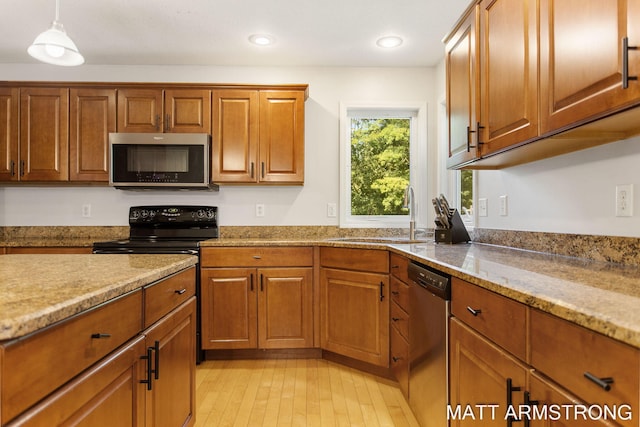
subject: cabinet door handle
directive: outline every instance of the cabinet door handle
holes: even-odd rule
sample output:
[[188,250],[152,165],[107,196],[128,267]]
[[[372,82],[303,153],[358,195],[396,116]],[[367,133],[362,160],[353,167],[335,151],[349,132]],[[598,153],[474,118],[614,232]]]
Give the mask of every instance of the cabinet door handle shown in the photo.
[[478,148],[481,144],[482,145],[486,143],[480,141],[481,130],[484,129],[484,126],[482,126],[481,127],[480,122],[476,122],[476,141]]
[[472,307],[468,306],[466,308],[473,316],[477,316],[482,313],[482,310],[480,309],[473,309]]
[[111,337],[111,334],[105,333],[93,333],[91,336],[92,339],[96,339],[109,338]]
[[264,289],[263,288],[263,274],[260,274],[260,290],[262,293]]
[[261,178],[264,178],[265,176],[265,162],[263,162],[265,161],[261,162]]
[[252,272],[250,275],[250,291],[253,292],[254,288],[254,276]]
[[20,176],[24,176],[25,174],[25,162],[23,159],[20,163]]
[[[512,395],[514,391],[521,391],[521,387],[513,386],[511,378],[506,378],[506,388],[507,408],[512,407],[513,399]],[[507,423],[507,427],[511,427],[514,421],[521,421],[518,419],[516,419],[510,415],[506,418]]]
[[392,358],[393,362],[397,362],[403,359],[401,357],[397,357],[393,356]]
[[145,356],[141,356],[140,359],[143,360],[147,360],[146,379],[140,380],[140,383],[148,385],[147,386],[147,390],[152,390],[152,370],[151,361],[152,357],[153,347],[148,347],[147,349],[147,353]]
[[15,161],[12,160],[10,164],[10,173],[12,177],[15,176]]
[[380,285],[380,301],[383,301],[384,299],[384,284],[381,280]]
[[606,391],[610,391],[611,387],[611,384],[613,384],[615,380],[611,377],[604,377],[602,378],[598,377],[587,371],[587,372],[584,373],[584,377],[588,379]]
[[161,118],[160,114],[157,114],[156,117],[156,122],[155,127],[157,131],[160,131],[160,116]]
[[160,353],[160,343],[159,341],[155,341],[154,346],[148,348],[155,352],[155,356],[154,359],[155,365],[154,369],[151,370],[152,373],[154,373],[154,377],[157,381],[159,379],[159,375]]
[[471,130],[470,126],[467,126],[467,152],[470,152],[470,149],[476,147],[471,145],[471,133],[475,133],[475,131]]
[[254,162],[251,162],[250,165],[250,177],[253,178],[254,178]]
[[639,48],[636,46],[629,46],[628,36],[622,39],[622,88],[627,89],[629,85],[629,80],[638,80],[638,76],[629,76],[629,60],[628,56],[629,54],[629,50],[636,50]]
[[170,129],[170,120],[171,116],[168,114],[166,114],[165,119],[165,131],[169,131]]
[[185,293],[186,292],[186,288],[182,288],[184,289],[176,290],[174,291],[176,294],[181,295]]
[[393,317],[392,320],[394,322],[396,322],[400,320],[400,318],[397,318]]

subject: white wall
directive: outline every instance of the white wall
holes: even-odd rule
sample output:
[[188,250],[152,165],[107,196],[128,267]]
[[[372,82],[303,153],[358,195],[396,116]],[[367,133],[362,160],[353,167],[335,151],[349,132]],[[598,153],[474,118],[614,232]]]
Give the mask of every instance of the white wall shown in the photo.
[[[630,139],[499,171],[479,171],[477,175],[478,182],[477,197],[488,198],[488,216],[478,218],[478,227],[486,228],[618,236],[640,237],[640,137]],[[615,217],[615,187],[620,184],[634,184],[634,217]],[[499,195],[508,195],[508,216],[499,216]]]
[[[91,187],[0,187],[0,226],[49,225],[126,225],[128,209],[132,205],[162,203],[201,204],[219,206],[220,225],[338,225],[338,219],[326,217],[327,202],[339,203],[339,144],[338,123],[340,102],[402,103],[428,103],[429,142],[436,143],[435,110],[431,106],[435,101],[435,70],[424,68],[261,68],[239,67],[101,66],[84,65],[75,69],[43,65],[1,64],[0,69],[0,80],[143,82],[190,82],[271,84],[308,83],[310,96],[306,103],[305,142],[305,185],[285,187],[222,186],[218,193],[180,192],[126,192],[109,188]],[[81,213],[82,204],[92,204],[92,218],[82,218]],[[430,182],[421,188],[430,200],[435,190],[435,182]],[[255,203],[265,203],[265,217],[255,217]]]

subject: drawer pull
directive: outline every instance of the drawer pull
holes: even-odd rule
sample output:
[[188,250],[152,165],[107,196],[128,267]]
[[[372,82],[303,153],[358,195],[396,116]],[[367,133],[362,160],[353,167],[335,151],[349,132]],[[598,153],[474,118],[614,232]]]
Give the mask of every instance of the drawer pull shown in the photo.
[[393,322],[397,322],[398,321],[402,319],[393,317],[392,320]]
[[262,259],[261,258],[261,256],[259,255],[253,255],[252,258],[258,260]]
[[393,356],[392,358],[393,362],[397,362],[396,363],[401,360],[403,359],[401,357],[397,357]]
[[91,335],[91,338],[94,339],[110,338],[111,336],[111,334],[103,333],[95,333]]
[[[523,389],[517,386],[513,386],[511,378],[506,378],[506,390],[507,408],[512,407],[513,399],[512,395],[514,391],[520,391]],[[509,415],[506,420],[507,422],[507,427],[511,427],[513,422],[518,422],[522,420],[517,419],[513,416]]]
[[186,288],[182,288],[184,289],[176,290],[175,291],[176,294],[181,295],[185,293],[186,292]]
[[148,385],[147,386],[147,390],[152,390],[152,363],[151,363],[153,347],[148,347],[147,349],[147,353],[145,356],[141,356],[140,359],[142,360],[146,360],[147,362],[147,367],[146,372],[147,374],[146,379],[140,380],[140,383]]
[[606,391],[609,391],[611,388],[611,384],[615,383],[612,377],[608,377],[600,378],[594,375],[589,372],[585,372],[584,377],[588,379]]
[[483,312],[479,309],[473,309],[472,307],[468,306],[467,307],[467,311],[469,311],[473,316],[477,316]]

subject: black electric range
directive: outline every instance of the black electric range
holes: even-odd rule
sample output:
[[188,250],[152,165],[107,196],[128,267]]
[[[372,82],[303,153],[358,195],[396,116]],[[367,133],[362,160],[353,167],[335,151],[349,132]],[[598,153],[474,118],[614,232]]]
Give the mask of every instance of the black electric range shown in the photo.
[[[93,253],[98,254],[191,254],[199,257],[200,241],[218,237],[217,212],[217,207],[209,206],[169,205],[155,205],[153,206],[139,206],[131,207],[129,211],[129,239],[95,242],[93,246]],[[197,318],[196,333],[196,360],[198,364],[203,360],[200,333],[200,276],[199,265],[196,265],[196,274]]]

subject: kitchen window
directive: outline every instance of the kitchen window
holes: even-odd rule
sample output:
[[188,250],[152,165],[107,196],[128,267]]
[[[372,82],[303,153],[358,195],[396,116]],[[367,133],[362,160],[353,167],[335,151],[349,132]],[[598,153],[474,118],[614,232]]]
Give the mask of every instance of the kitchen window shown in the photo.
[[413,185],[417,201],[421,190],[426,189],[426,185],[417,185],[421,177],[426,175],[426,161],[420,162],[421,168],[417,167],[418,159],[426,157],[426,134],[418,130],[427,128],[420,123],[426,122],[426,106],[383,106],[341,105],[341,133],[340,137],[341,153],[341,199],[340,222],[341,227],[403,228],[408,227],[409,211],[404,205],[404,194],[408,185]]

